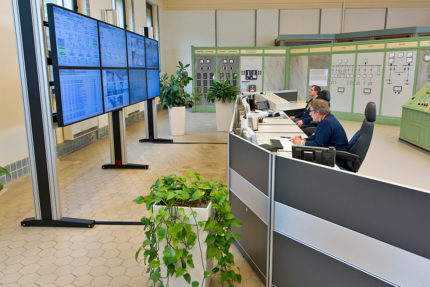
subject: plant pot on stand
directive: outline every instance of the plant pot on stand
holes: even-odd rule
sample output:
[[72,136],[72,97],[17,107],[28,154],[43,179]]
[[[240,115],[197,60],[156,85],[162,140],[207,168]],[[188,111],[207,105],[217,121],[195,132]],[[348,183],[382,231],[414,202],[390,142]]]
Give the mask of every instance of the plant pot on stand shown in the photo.
[[184,135],[185,131],[185,107],[183,106],[181,107],[173,107],[168,109],[169,113],[169,121],[170,131],[171,135],[176,136]]
[[228,131],[230,126],[233,115],[233,112],[235,101],[227,102],[219,101],[221,100],[216,100],[216,113],[217,131]]

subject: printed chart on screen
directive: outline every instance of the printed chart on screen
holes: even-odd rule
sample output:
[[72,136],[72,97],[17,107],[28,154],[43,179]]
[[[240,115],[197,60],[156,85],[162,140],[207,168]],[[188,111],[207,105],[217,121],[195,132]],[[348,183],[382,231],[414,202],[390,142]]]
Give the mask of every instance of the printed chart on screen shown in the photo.
[[100,42],[102,65],[104,67],[127,67],[127,61],[126,42],[125,31],[110,25],[100,22]]
[[60,79],[61,99],[61,105],[62,113],[58,113],[63,117],[58,119],[60,126],[69,124],[95,116],[99,115],[103,113],[103,109],[102,94],[100,70],[66,69],[59,70]]
[[110,69],[108,70],[103,70],[103,87],[104,99],[105,113],[129,105],[129,98],[128,79],[127,70],[123,69]]
[[100,59],[98,41],[97,21],[54,6],[53,8],[55,26],[56,48],[56,52],[59,66],[72,66],[76,67],[80,66],[87,67],[100,67]]

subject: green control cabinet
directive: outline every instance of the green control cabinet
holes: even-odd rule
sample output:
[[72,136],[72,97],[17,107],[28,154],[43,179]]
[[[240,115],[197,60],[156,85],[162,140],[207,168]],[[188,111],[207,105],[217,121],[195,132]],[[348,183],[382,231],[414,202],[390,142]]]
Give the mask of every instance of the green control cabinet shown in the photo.
[[407,141],[426,150],[430,151],[430,86],[424,86],[421,90],[414,95],[409,101],[402,106],[402,115],[400,131],[400,139]]

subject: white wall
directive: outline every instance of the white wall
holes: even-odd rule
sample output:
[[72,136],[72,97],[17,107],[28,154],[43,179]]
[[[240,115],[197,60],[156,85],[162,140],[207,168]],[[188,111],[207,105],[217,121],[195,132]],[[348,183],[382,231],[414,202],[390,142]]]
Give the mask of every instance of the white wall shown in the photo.
[[319,28],[319,9],[309,9],[305,10],[280,10],[280,35],[289,34],[318,34]]
[[217,46],[255,46],[255,10],[218,10],[217,13]]
[[340,33],[341,31],[341,25],[342,9],[338,8],[331,8],[327,9],[322,9],[321,14],[321,34],[333,34]]
[[[172,74],[177,70],[176,66],[179,60],[184,64],[191,64],[191,46],[215,46],[215,11],[165,11],[160,8],[160,51],[162,59],[162,73]],[[191,92],[191,85],[188,86],[188,92]],[[191,74],[191,65],[188,72]]]
[[134,12],[135,18],[135,30],[137,33],[141,33],[144,26],[145,28],[146,26],[146,1],[140,0],[134,0],[134,4],[135,14]]
[[430,26],[430,8],[388,8],[387,23],[387,28],[411,27],[412,26]]
[[256,46],[274,46],[274,39],[278,38],[278,34],[279,10],[257,10],[257,27],[256,31],[257,37],[257,41]]
[[346,9],[345,11],[344,32],[353,32],[373,30],[384,29],[385,17],[385,9]]

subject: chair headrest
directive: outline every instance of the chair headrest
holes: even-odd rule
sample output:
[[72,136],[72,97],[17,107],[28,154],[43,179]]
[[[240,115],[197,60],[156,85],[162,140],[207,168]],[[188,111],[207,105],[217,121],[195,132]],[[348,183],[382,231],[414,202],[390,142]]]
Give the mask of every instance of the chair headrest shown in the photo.
[[376,104],[373,102],[368,102],[365,109],[365,116],[368,122],[374,122],[376,119]]
[[319,94],[319,98],[322,99],[327,100],[325,101],[330,102],[331,99],[330,92],[326,90],[322,90]]

